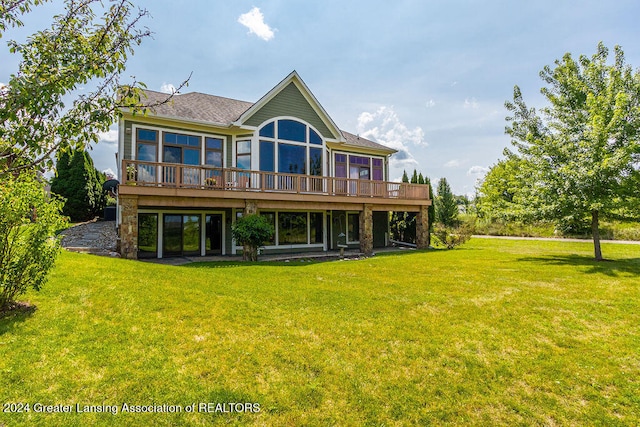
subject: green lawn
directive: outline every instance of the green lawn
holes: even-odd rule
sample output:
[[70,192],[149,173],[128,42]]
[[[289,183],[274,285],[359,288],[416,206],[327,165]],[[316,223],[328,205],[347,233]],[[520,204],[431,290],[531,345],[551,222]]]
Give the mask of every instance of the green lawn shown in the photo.
[[[294,425],[640,425],[640,245],[603,245],[604,255],[613,261],[594,263],[591,243],[543,242],[474,239],[461,249],[384,255],[360,261],[272,264],[213,263],[174,267],[63,252],[47,286],[40,292],[26,295],[37,311],[0,319],[0,401],[5,409],[16,409],[4,403],[29,403],[30,413],[0,413],[0,425]],[[199,403],[259,403],[258,413],[205,413]],[[122,405],[174,405],[184,410],[180,413],[121,413]],[[75,405],[117,405],[118,414],[77,412]],[[74,405],[71,413],[34,413],[34,405]],[[195,402],[196,412],[186,412]]]

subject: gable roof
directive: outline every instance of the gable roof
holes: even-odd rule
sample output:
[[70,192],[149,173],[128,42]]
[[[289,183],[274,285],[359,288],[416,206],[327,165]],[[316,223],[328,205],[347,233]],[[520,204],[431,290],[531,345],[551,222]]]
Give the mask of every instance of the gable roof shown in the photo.
[[[293,83],[318,115],[335,139],[333,142],[355,147],[366,148],[393,153],[398,152],[396,150],[354,134],[339,129],[295,71],[294,71],[258,101],[254,103],[196,92],[192,92],[184,94],[175,94],[170,101],[152,108],[152,113],[158,117],[206,124],[223,127],[241,126],[279,94]],[[153,104],[166,100],[168,94],[150,90],[144,90],[143,95],[147,97],[143,101]]]
[[252,106],[242,114],[235,124],[240,126],[248,121],[264,107],[286,90],[292,87],[292,85],[296,87],[300,96],[302,96],[307,103],[313,110],[317,116],[335,140],[342,142],[342,135],[340,130],[312,93],[296,71],[295,70],[286,77]]

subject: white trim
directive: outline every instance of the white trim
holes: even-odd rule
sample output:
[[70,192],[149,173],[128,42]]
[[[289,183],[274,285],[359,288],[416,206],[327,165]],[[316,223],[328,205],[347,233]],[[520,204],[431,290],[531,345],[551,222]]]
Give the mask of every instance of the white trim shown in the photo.
[[[125,128],[125,120],[121,117],[118,122],[118,144],[117,169],[117,179],[122,183],[122,176],[121,172],[122,161],[124,158],[124,150]],[[133,142],[133,134],[132,136],[132,144]]]
[[293,82],[311,107],[321,120],[333,134],[338,136],[338,141],[346,141],[342,133],[333,120],[315,97],[296,71],[295,70],[274,87],[242,114],[238,120],[231,124],[242,127],[244,122],[250,118],[272,100],[279,93],[291,83]]
[[[163,133],[170,133],[197,136],[201,138],[201,152],[200,165],[206,165],[206,137],[221,139],[222,141],[222,152],[223,168],[225,164],[226,143],[228,135],[193,131],[178,129],[173,129],[159,126],[136,123],[132,123],[131,148],[131,159],[136,161],[137,129],[146,129],[156,131],[158,132],[157,153],[157,163],[163,163],[163,150],[164,142]],[[124,146],[121,150],[124,151]]]
[[[322,172],[321,177],[330,177],[330,171],[325,171],[326,160],[325,153],[328,148],[326,144],[326,140],[318,130],[311,124],[300,118],[292,116],[277,116],[267,119],[257,127],[254,136],[256,147],[256,164],[254,165],[252,156],[252,170],[260,170],[260,162],[259,141],[266,141],[274,143],[274,172],[279,173],[279,145],[282,143],[296,146],[305,147],[305,175],[310,175],[310,169],[311,165],[310,158],[310,148],[322,149],[322,161],[321,168]],[[306,126],[305,133],[306,142],[292,141],[280,138],[278,134],[278,129],[277,122],[280,120],[288,120],[297,122]],[[270,123],[274,123],[274,137],[264,137],[259,135],[259,132],[262,128]],[[310,131],[312,130],[321,138],[322,144],[314,144],[310,142]]]
[[[327,251],[327,235],[328,231],[326,226],[327,214],[325,210],[289,210],[267,209],[259,209],[258,214],[262,212],[274,213],[275,217],[275,224],[274,237],[275,245],[264,246],[265,249],[293,249],[316,248],[321,248],[325,251]],[[279,244],[279,214],[282,213],[307,213],[307,243],[299,244]],[[322,213],[323,237],[323,243],[309,243],[311,240],[311,232],[310,215],[313,213]],[[236,254],[238,249],[242,249],[242,246],[236,245],[235,241],[232,240],[232,254]],[[242,209],[232,209],[238,211],[242,211]],[[234,215],[234,223],[235,224],[236,215]]]
[[[332,170],[333,174],[332,177],[336,177],[335,172],[335,154],[342,154],[347,155],[347,178],[350,178],[350,156],[363,157],[368,157],[371,159],[375,158],[383,160],[383,166],[382,170],[383,174],[382,181],[388,181],[388,175],[387,171],[388,167],[388,156],[383,156],[375,155],[344,151],[340,150],[331,150],[331,154]],[[370,177],[369,181],[373,181],[373,163],[371,160],[369,165],[370,171]]]
[[221,255],[226,255],[226,212],[222,210],[215,210],[201,209],[193,211],[189,210],[165,209],[152,209],[144,208],[137,211],[138,214],[154,214],[158,215],[157,258],[159,259],[163,258],[163,233],[164,215],[198,215],[200,218],[201,233],[200,238],[200,256],[206,256],[206,215],[222,215]]

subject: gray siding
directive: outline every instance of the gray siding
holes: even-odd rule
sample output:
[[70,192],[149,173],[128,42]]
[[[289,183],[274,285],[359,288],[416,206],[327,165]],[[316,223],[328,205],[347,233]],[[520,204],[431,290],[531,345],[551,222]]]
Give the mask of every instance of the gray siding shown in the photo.
[[262,108],[254,113],[244,124],[251,126],[258,126],[270,119],[281,116],[291,116],[300,118],[313,126],[326,138],[336,138],[307,101],[293,82],[292,82],[280,92]]

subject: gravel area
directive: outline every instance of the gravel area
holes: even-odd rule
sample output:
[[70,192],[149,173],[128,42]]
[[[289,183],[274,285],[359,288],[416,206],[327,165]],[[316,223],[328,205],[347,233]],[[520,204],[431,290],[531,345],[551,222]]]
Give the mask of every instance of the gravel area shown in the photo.
[[93,221],[76,224],[61,232],[62,238],[61,242],[63,247],[71,251],[118,257],[119,255],[116,251],[116,245],[117,235],[115,221]]

